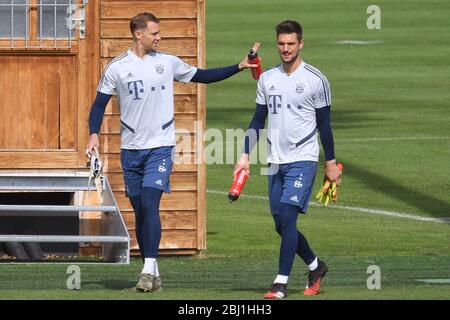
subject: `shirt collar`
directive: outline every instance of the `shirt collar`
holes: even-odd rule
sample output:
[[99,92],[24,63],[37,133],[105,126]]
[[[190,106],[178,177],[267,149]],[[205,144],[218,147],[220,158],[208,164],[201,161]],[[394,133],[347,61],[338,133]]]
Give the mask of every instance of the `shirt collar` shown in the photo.
[[282,73],[289,77],[293,75],[303,69],[306,63],[305,63],[303,59],[302,58],[301,63],[294,72],[288,75],[284,69],[283,66],[283,64],[280,64],[280,68]]
[[156,56],[156,52],[155,51],[149,52],[151,53],[146,53],[142,59],[135,54],[130,47],[128,50],[128,52],[133,59],[140,61],[145,61],[151,58],[152,57]]

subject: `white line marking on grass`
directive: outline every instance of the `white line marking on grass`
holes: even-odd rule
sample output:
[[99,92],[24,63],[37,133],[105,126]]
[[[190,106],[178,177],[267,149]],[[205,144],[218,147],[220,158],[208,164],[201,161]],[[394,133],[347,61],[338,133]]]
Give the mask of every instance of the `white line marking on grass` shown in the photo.
[[371,41],[353,40],[343,40],[339,41],[336,41],[335,44],[345,45],[349,44],[350,45],[365,45],[380,44],[384,42],[382,41]]
[[416,281],[421,282],[427,283],[430,284],[450,284],[450,279],[416,279]]
[[341,142],[356,142],[377,141],[390,141],[411,140],[445,140],[450,139],[450,137],[447,137],[443,136],[441,137],[382,137],[362,138],[355,138],[341,139],[337,138],[336,140],[338,143]]
[[[355,207],[339,205],[332,205],[332,207],[352,211],[362,212],[371,214],[388,216],[393,217],[403,218],[420,221],[430,222],[443,223],[450,224],[450,217],[432,218],[428,217],[424,217],[408,213],[401,212],[395,211],[391,211],[380,209],[367,208],[359,207]],[[313,202],[313,206],[321,206]]]
[[[361,212],[371,214],[387,216],[392,217],[403,218],[413,220],[429,222],[441,223],[450,224],[450,217],[433,218],[420,216],[408,213],[378,209],[359,207],[355,207],[340,205],[330,205],[330,208],[334,208],[351,211]],[[268,201],[270,199],[266,196],[248,195],[243,194],[239,197],[244,198],[262,200]],[[228,192],[219,191],[217,190],[207,189],[207,193],[215,194],[228,195]],[[316,207],[323,207],[323,206],[314,202],[310,202],[310,205]]]

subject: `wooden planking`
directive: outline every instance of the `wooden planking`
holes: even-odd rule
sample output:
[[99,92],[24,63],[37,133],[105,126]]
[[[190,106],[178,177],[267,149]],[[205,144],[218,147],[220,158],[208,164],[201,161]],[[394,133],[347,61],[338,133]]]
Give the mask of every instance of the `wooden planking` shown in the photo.
[[[159,51],[179,56],[190,57],[196,57],[197,53],[197,42],[195,38],[164,38],[159,45]],[[106,58],[113,58],[126,51],[132,46],[132,41],[127,39],[101,39],[101,57]]]
[[176,115],[179,114],[195,114],[197,113],[196,96],[192,95],[185,95],[177,94],[179,95],[175,95],[174,102],[174,110]]
[[[172,191],[170,194],[164,193],[161,200],[160,210],[173,210],[177,211],[188,210],[197,210],[197,193],[194,191]],[[115,191],[114,193],[118,205],[121,210],[132,210],[132,207],[129,201],[124,192],[120,191]]]
[[[59,149],[60,123],[60,90],[67,90],[70,88],[62,88],[60,85],[60,78],[58,69],[64,72],[69,70],[61,70],[65,68],[62,65],[62,57],[56,62],[56,66],[52,66],[50,63],[45,63],[45,68],[42,70],[49,76],[45,80],[45,94],[44,95],[46,100],[44,104],[33,104],[33,114],[35,118],[38,113],[44,113],[42,109],[45,109],[45,115],[42,119],[44,123],[38,123],[37,124],[34,117],[33,128],[32,147],[36,146],[38,148]],[[42,139],[36,138],[39,134],[44,132]],[[34,144],[35,140],[40,140],[44,142]],[[42,128],[42,124],[47,128],[46,133]],[[71,64],[65,63],[66,68]],[[72,123],[76,119],[71,119]],[[40,81],[42,85],[42,77]],[[35,101],[35,95],[33,99]],[[53,68],[57,67],[56,70]]]
[[57,169],[76,168],[78,163],[77,160],[77,153],[74,151],[64,151],[52,152],[52,150],[45,151],[22,152],[14,151],[0,151],[0,169],[11,169],[40,168]]
[[[200,249],[199,251],[197,246],[196,248],[182,249],[178,249],[174,248],[170,249],[160,249],[158,254],[161,256],[170,256],[189,255],[189,256],[201,254]],[[131,256],[135,256],[138,255],[138,252],[134,250],[130,253]]]
[[196,230],[163,230],[162,235],[160,249],[170,249],[191,248],[197,248],[197,234]]
[[[151,1],[163,3],[168,2],[195,2],[199,0],[131,0],[135,2],[140,2],[144,3],[144,2],[148,3]],[[105,3],[124,2],[129,2],[126,0],[100,0]]]
[[[160,246],[159,249],[184,249],[184,248],[188,249],[197,248],[197,234],[196,230],[163,230],[162,235]],[[135,231],[130,229],[129,232],[131,240],[131,247],[136,250],[137,244],[135,235]]]
[[[25,62],[28,57],[23,60],[22,67],[22,73],[17,70],[18,82],[16,83],[22,83],[26,87],[21,93],[22,101],[17,101],[16,110],[20,120],[17,124],[17,133],[18,135],[16,148],[31,149],[31,142],[30,137],[32,137],[32,128],[31,124],[33,117],[32,107],[33,93],[33,82],[37,81],[32,81],[33,77],[29,75],[37,76],[33,71],[32,65]],[[9,96],[19,97],[17,92],[18,88],[16,87],[10,94]],[[21,133],[19,136],[19,131]],[[27,76],[23,75],[26,74]]]
[[124,185],[123,174],[122,172],[111,172],[107,174],[106,175],[113,191],[125,191]]
[[[118,19],[111,17],[104,19],[105,25],[105,29],[100,29],[100,24],[96,23],[88,24],[87,37],[79,47],[80,56],[78,65],[73,69],[78,74],[74,77],[78,80],[78,85],[73,92],[77,92],[78,100],[69,95],[64,96],[60,96],[60,104],[73,99],[74,103],[78,105],[78,119],[73,123],[78,126],[78,136],[71,140],[58,139],[60,144],[76,144],[79,155],[78,163],[84,165],[85,161],[84,154],[84,147],[87,140],[87,118],[92,100],[95,93],[96,84],[98,81],[100,68],[99,65],[101,54],[108,53],[103,57],[112,57],[113,49],[119,50],[125,43],[129,43],[129,37],[126,33],[116,35],[108,34],[108,27],[112,26],[108,19],[116,19],[115,21],[119,23],[124,23]],[[88,6],[87,20],[92,21],[96,21],[95,15],[101,11],[100,5],[109,3],[114,4],[127,4],[126,10],[140,10],[139,5],[145,6],[147,12],[149,6],[155,6],[155,14],[162,18],[163,36],[168,34],[172,38],[163,38],[160,49],[163,51],[181,56],[188,63],[196,65],[197,47],[197,33],[196,29],[192,29],[192,23],[197,23],[195,19],[174,21],[178,17],[169,12],[167,14],[173,15],[165,17],[161,10],[162,6],[166,5],[169,10],[180,10],[180,7],[173,6],[175,2],[181,6],[186,5],[197,5],[197,1],[193,0],[187,1],[146,1],[142,0],[126,1],[102,0],[104,1],[93,1],[92,5]],[[161,250],[175,250],[179,252],[186,248],[186,252],[194,252],[198,245],[196,238],[195,224],[191,224],[191,220],[185,220],[184,225],[165,226],[161,246]],[[188,189],[193,191],[191,199],[197,199],[196,191],[197,178],[196,174],[197,170],[197,165],[193,163],[176,164],[174,173],[171,180],[174,192],[178,190],[184,192]],[[58,161],[41,157],[37,157],[37,153],[19,153],[18,162],[19,160],[18,168],[27,161],[33,165],[47,161],[45,167],[65,168],[70,161],[72,168],[76,168],[76,162],[71,153],[72,159],[69,159],[68,153],[64,151],[62,155],[58,155]],[[197,112],[197,88],[189,89],[191,88],[181,88],[181,92],[176,92],[176,100],[185,99],[180,104],[175,100],[175,109],[179,116],[183,115],[187,113],[196,116]],[[107,161],[110,164],[119,164],[119,154],[111,153],[106,153]],[[105,37],[110,36],[115,38],[107,39],[103,39],[100,46],[97,38],[102,32]],[[117,42],[117,46],[104,48],[103,44],[109,44],[108,40]],[[39,151],[48,157],[52,157],[55,153]],[[61,126],[65,117],[60,113],[58,118]],[[172,227],[181,229],[169,235]],[[187,28],[176,27],[176,23],[184,24]],[[179,220],[176,216],[175,219],[169,219],[171,223],[175,223]],[[114,174],[120,175],[120,165],[118,165],[117,170]],[[48,81],[48,85],[52,85],[49,81],[56,81],[56,76]],[[184,232],[183,227],[191,231],[190,238],[188,232]],[[177,173],[185,173],[185,177],[177,176]],[[194,209],[189,211],[194,215],[198,209]],[[164,24],[171,21],[175,22],[164,27]],[[128,28],[120,29],[120,32],[125,32]],[[189,13],[194,17],[196,18],[197,13]],[[182,18],[190,17],[188,14],[184,14]],[[59,81],[67,83],[67,81],[60,78]],[[33,162],[29,162],[30,156],[33,157]],[[173,206],[172,202],[168,200],[168,205]],[[47,96],[50,102],[53,98],[51,96]],[[189,119],[193,120],[195,118],[188,115]],[[10,154],[4,152],[4,156],[9,156]],[[70,112],[70,107],[65,112]],[[14,105],[10,108],[14,111]],[[71,124],[66,124],[67,128]],[[32,127],[28,127],[31,132]],[[180,203],[185,202],[181,199]],[[110,140],[115,138],[106,138]],[[176,182],[177,178],[181,179]],[[126,44],[126,48],[130,45]]]
[[[96,212],[83,211],[79,213],[79,235],[101,235],[102,231],[102,222],[101,224],[102,213]],[[74,197],[74,205],[101,205],[98,201],[97,195],[95,192],[77,191]],[[97,243],[91,243],[87,244],[80,244],[80,255],[95,255],[98,249],[101,248],[101,244]]]
[[[197,227],[197,211],[174,211],[160,210],[160,213],[162,229],[187,230],[195,230]],[[134,212],[130,211],[121,212],[121,213],[128,228],[135,230],[135,217]]]
[[[0,87],[3,93],[0,102],[0,111],[1,115],[0,120],[0,148],[3,149],[18,148],[18,127],[22,122],[24,120],[18,121],[17,103],[18,97],[16,94],[18,89],[18,76],[17,67],[18,69],[17,57],[10,57],[0,56]],[[27,100],[27,93],[29,97],[29,90],[25,90],[21,96],[21,100]],[[26,79],[26,82],[22,84],[28,86],[32,79]],[[32,116],[27,113],[23,115],[28,117]],[[26,69],[27,65],[23,67]],[[9,167],[11,164],[7,163]]]
[[[139,12],[152,12],[161,19],[161,33],[163,38],[158,49],[162,52],[179,56],[187,63],[196,66],[198,62],[197,57],[198,49],[203,50],[203,45],[198,45],[198,0],[180,1],[145,1],[141,0],[129,1],[103,0],[101,6],[102,19],[101,24],[101,45],[100,50],[102,67],[112,59],[132,46],[131,37],[129,31],[129,18]],[[199,246],[198,239],[204,236],[197,233],[205,230],[198,230],[198,201],[197,190],[199,183],[197,177],[198,164],[194,163],[195,153],[188,153],[184,152],[174,165],[174,171],[171,177],[172,194],[164,194],[161,203],[161,216],[163,227],[163,235],[161,241],[160,249],[169,252],[176,250],[180,252],[191,252],[195,253]],[[105,171],[108,175],[119,206],[125,218],[132,240],[132,246],[135,250],[137,246],[134,234],[134,214],[128,198],[125,197],[123,181],[120,165],[120,137],[119,112],[116,99],[113,98],[107,108],[102,128],[101,143],[103,154],[105,158]],[[197,142],[193,140],[194,124],[198,117],[198,94],[199,90],[196,84],[187,84],[174,83],[175,97],[175,127],[178,133],[184,129],[189,134],[181,136],[177,134],[177,149],[183,151],[189,145],[188,150]],[[189,12],[183,12],[187,7]],[[179,141],[182,136],[183,141]]]
[[175,172],[171,174],[170,181],[171,189],[174,191],[179,191],[183,190],[188,191],[196,191],[197,189],[197,177],[196,173],[188,173],[188,174],[181,172]]
[[141,12],[151,12],[156,15],[159,19],[170,18],[196,18],[197,14],[197,6],[195,1],[125,1],[102,1],[101,10],[101,15],[102,19],[107,18],[125,18],[129,20],[132,17]]
[[[165,37],[176,38],[195,38],[197,34],[196,33],[196,19],[166,19],[160,21],[160,36],[164,39]],[[128,17],[127,19],[101,20],[101,37],[104,39],[109,39],[124,38],[132,40],[132,36],[130,30],[130,20]]]
[[[206,222],[206,163],[204,160],[204,155],[205,143],[204,139],[200,139],[197,146],[198,147],[197,160],[198,166],[197,170],[198,174],[198,211],[197,249],[206,250],[206,231],[207,227]],[[198,25],[198,51],[198,60],[200,68],[205,68],[206,64],[206,59],[205,55],[206,49],[206,33],[205,29],[206,23],[206,4],[204,0],[197,0],[198,10],[198,17],[197,21]],[[205,85],[197,85],[197,104],[198,110],[197,115],[197,131],[200,131],[198,128],[201,124],[201,132],[197,132],[197,136],[204,137],[204,131],[206,128],[206,89]]]
[[74,56],[63,60],[59,71],[60,89],[59,101],[60,115],[59,123],[60,123],[59,139],[60,149],[75,149],[77,146],[77,115],[78,117],[77,102],[78,94],[74,80],[76,77],[76,57]]
[[[31,104],[32,122],[24,125],[31,125],[31,135],[27,137],[28,141],[24,141],[26,145],[19,145],[19,148],[41,148],[58,149],[59,127],[59,76],[57,73],[59,61],[53,61],[52,57],[31,57],[31,61],[26,58],[26,63],[33,63],[32,75],[25,75],[28,77],[35,78],[39,77],[39,81],[33,81],[31,84],[31,89],[32,95]],[[19,86],[18,90],[26,90],[29,88],[20,88]],[[21,72],[22,76],[26,76]]]
[[[193,191],[197,190],[197,176],[195,172],[190,173],[178,172],[173,172],[170,177],[170,185],[172,191]],[[117,173],[113,172],[107,174],[108,180],[114,192],[117,191],[125,191],[123,177],[123,173]]]
[[89,139],[89,134],[88,121],[91,105],[95,98],[98,81],[100,74],[100,25],[99,21],[100,1],[90,1],[86,8],[86,39],[79,41],[78,70],[77,85],[78,95],[78,161],[79,167],[84,167],[86,162],[85,149]]
[[[188,249],[161,249],[158,251],[158,255],[161,256],[171,256],[190,255],[188,256],[196,255],[200,253],[201,255],[201,252],[196,248],[190,248]],[[138,257],[140,254],[137,248],[131,247],[132,249],[130,253],[131,257]]]
[[177,154],[190,153],[194,153],[197,151],[196,147],[197,139],[196,139],[194,134],[178,133],[180,134],[176,134],[176,152]]
[[71,56],[56,57],[52,56],[0,56],[0,65],[1,70],[0,81],[2,88],[8,93],[0,105],[0,112],[5,113],[0,122],[0,132],[4,133],[1,139],[0,148],[11,149],[73,149],[76,137],[76,98],[73,93],[77,83],[68,80],[74,77],[75,58]]
[[[113,133],[115,134],[102,134],[100,137],[101,142],[100,145],[100,150],[101,154],[108,153],[120,153],[120,143],[121,139],[120,134]],[[187,134],[181,133],[176,135],[176,149],[178,153],[187,152],[195,152],[195,146],[196,140],[193,134]]]
[[[197,114],[196,96],[187,94],[175,94],[174,99],[174,108],[175,114]],[[112,97],[106,108],[105,113],[107,115],[118,115],[120,114],[118,106],[116,97]]]

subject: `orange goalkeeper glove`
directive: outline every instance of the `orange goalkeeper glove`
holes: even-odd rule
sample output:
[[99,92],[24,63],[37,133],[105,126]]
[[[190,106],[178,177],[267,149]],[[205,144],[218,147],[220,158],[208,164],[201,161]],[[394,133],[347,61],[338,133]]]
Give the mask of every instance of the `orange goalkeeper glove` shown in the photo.
[[[316,197],[319,203],[323,203],[325,207],[329,205],[330,201],[334,202],[332,203],[337,203],[338,187],[336,183],[337,182],[330,182],[330,180],[326,179],[325,179],[323,185],[317,194]],[[338,163],[337,165],[340,173],[340,176],[342,176],[343,165],[342,163]]]

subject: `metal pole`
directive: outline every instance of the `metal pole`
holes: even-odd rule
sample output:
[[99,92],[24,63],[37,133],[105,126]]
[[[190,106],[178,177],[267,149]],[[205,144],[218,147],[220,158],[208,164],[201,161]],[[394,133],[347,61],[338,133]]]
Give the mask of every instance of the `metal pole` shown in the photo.
[[38,3],[39,7],[40,15],[39,13],[40,19],[39,29],[40,37],[40,48],[42,48],[43,47],[42,42],[42,19],[43,21],[42,16],[42,0]]
[[[71,48],[72,33],[72,29],[70,28],[68,28],[69,32],[69,48]],[[72,11],[72,0],[69,0],[69,6],[71,9]]]
[[11,39],[11,45],[10,45],[12,49],[14,46],[14,39],[13,41],[14,35],[14,25],[13,27],[14,21],[14,11],[13,0],[11,0],[11,36],[10,41]]
[[28,34],[29,17],[28,13],[29,9],[28,5],[28,1],[26,1],[25,4],[25,20],[26,26],[25,31],[26,29],[25,38],[25,48],[28,48],[28,44],[29,32]]
[[56,0],[54,0],[54,48],[58,47],[57,46],[56,42],[57,34],[57,20],[56,22],[57,14],[57,5]]

